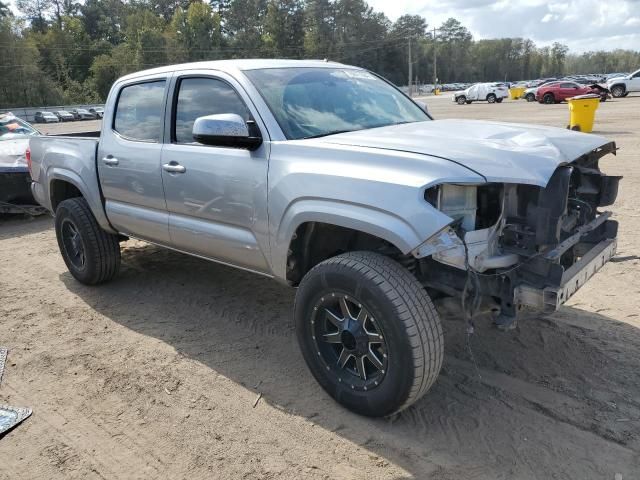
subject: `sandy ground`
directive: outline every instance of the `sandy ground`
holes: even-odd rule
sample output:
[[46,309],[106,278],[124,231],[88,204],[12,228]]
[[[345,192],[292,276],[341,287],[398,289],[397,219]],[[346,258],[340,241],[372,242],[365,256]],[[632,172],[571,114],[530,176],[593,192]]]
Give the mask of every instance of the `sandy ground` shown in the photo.
[[40,132],[47,134],[60,135],[72,133],[95,131],[100,130],[102,121],[100,120],[82,120],[84,121],[64,122],[45,124],[39,124],[35,125]]
[[[597,131],[619,142],[620,154],[602,161],[606,172],[625,175],[614,214],[621,223],[618,255],[555,315],[527,317],[513,333],[501,334],[482,321],[471,343],[473,358],[466,347],[463,324],[457,319],[444,319],[446,352],[442,374],[431,391],[416,405],[391,420],[372,420],[351,414],[332,401],[310,377],[295,342],[291,316],[293,292],[272,281],[137,242],[124,243],[122,272],[115,282],[96,288],[83,287],[72,279],[59,255],[50,218],[1,220],[0,225],[0,344],[11,349],[0,392],[0,403],[33,407],[34,415],[0,440],[0,479],[202,479],[208,478],[479,479],[620,479],[640,479],[640,281],[638,192],[640,188],[640,96],[602,104],[597,114]],[[465,117],[566,126],[567,107],[512,102],[456,106],[446,97],[427,99],[436,118]]]

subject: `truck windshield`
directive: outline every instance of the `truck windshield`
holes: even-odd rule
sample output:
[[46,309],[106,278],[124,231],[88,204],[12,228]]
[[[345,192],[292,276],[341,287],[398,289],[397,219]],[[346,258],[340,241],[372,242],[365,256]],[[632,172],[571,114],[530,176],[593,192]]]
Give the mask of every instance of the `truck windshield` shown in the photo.
[[426,121],[430,120],[426,112],[395,88],[369,72],[357,69],[337,68],[276,68],[250,70],[244,72],[261,94],[288,139],[299,139],[325,136],[338,133],[399,124]]

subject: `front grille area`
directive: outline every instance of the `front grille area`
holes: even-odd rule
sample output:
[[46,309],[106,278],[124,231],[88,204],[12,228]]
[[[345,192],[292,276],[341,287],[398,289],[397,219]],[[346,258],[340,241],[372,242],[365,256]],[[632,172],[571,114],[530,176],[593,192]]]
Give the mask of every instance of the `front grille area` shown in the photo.
[[[505,205],[505,217],[506,223],[501,241],[504,251],[525,256],[532,256],[551,249],[572,237],[584,227],[593,223],[602,213],[598,208],[610,205],[615,201],[621,177],[604,175],[599,169],[597,159],[588,154],[569,165],[558,167],[545,188],[527,185],[515,185],[506,190]],[[597,226],[603,231],[606,221]]]

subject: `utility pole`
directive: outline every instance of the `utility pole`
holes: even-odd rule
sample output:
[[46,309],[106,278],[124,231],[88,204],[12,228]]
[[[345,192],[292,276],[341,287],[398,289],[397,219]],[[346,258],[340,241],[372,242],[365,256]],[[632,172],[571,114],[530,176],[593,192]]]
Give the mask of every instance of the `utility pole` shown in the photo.
[[408,42],[408,88],[409,96],[412,96],[412,80],[413,82],[412,73],[412,64],[411,43],[411,37],[409,37]]
[[433,60],[434,90],[436,87],[438,79],[437,74],[437,53],[436,34],[436,30],[437,30],[434,26],[433,33]]

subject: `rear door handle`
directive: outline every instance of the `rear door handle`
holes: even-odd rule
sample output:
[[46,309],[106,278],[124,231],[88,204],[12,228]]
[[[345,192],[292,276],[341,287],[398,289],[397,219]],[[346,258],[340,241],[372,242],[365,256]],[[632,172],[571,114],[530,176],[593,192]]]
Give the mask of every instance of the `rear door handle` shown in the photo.
[[172,163],[163,164],[162,166],[163,170],[164,170],[170,173],[184,173],[186,172],[186,168],[176,162],[170,162]]
[[103,163],[104,163],[107,165],[117,165],[119,164],[119,160],[116,158],[110,155],[102,158]]

